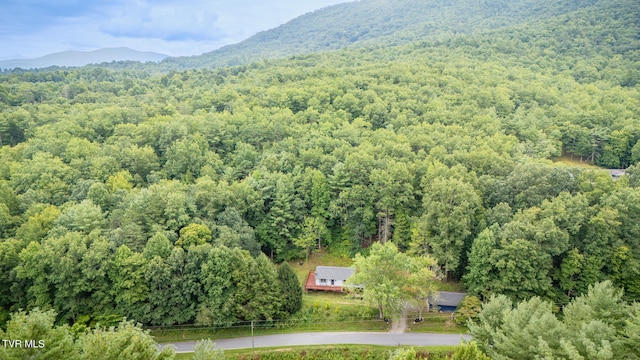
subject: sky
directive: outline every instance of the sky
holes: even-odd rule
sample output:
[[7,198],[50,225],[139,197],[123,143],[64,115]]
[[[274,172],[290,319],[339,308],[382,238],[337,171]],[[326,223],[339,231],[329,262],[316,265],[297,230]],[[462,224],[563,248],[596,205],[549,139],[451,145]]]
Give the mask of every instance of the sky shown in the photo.
[[47,0],[0,0],[0,60],[23,58],[34,58],[56,52],[70,50],[86,51],[110,47],[127,47],[141,51],[152,51],[172,56],[198,55],[226,45],[239,42],[260,31],[271,29],[305,13],[349,0]]

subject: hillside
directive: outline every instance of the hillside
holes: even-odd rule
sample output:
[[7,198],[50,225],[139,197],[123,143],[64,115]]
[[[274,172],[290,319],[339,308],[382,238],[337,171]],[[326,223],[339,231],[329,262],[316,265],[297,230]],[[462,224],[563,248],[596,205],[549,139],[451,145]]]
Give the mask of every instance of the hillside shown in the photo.
[[[543,18],[464,34],[444,34],[394,46],[366,45],[216,69],[201,68],[161,73],[145,70],[116,70],[97,66],[0,74],[0,271],[0,325],[16,310],[39,307],[56,310],[58,323],[102,323],[123,317],[148,325],[215,324],[305,316],[282,312],[274,262],[302,259],[306,250],[318,244],[332,255],[349,257],[369,251],[373,243],[391,242],[413,256],[434,256],[442,272],[479,296],[501,293],[516,301],[537,296],[559,305],[568,304],[597,281],[611,280],[629,302],[640,298],[640,5],[630,0],[599,0],[595,5]],[[551,161],[562,154],[603,167],[628,169],[625,176],[615,182],[606,171],[560,165]]]
[[118,48],[107,48],[90,51],[67,51],[50,54],[42,57],[31,59],[20,59],[0,61],[0,69],[9,69],[18,68],[27,69],[44,68],[53,66],[66,67],[76,67],[91,64],[99,64],[107,62],[122,61],[156,62],[166,58],[167,55],[151,52],[142,52],[123,47]]
[[549,0],[486,1],[464,0],[454,2],[433,0],[420,1],[406,0],[365,0],[331,6],[299,17],[277,28],[262,32],[238,44],[230,45],[200,56],[190,57],[168,58],[163,63],[172,68],[215,67],[244,64],[263,59],[281,58],[292,55],[358,46],[391,46],[410,43],[419,40],[433,40],[445,38],[457,34],[469,34],[547,19],[551,17],[569,13],[581,8],[587,8],[596,4],[596,0],[581,1]]

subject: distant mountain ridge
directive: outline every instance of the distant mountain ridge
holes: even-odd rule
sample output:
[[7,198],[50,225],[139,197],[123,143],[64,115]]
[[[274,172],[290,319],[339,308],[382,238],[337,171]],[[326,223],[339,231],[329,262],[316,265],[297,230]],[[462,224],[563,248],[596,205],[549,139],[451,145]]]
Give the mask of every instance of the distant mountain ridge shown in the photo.
[[411,0],[362,0],[330,6],[301,16],[273,29],[261,32],[242,42],[224,47],[199,56],[168,58],[162,61],[163,65],[175,70],[187,68],[231,66],[245,64],[265,59],[282,58],[293,55],[361,46],[395,46],[422,40],[436,40],[456,34],[468,34],[507,27],[550,18],[593,6],[607,0],[585,0],[581,1],[559,0],[465,0],[450,1],[430,0],[419,1]]
[[[326,7],[303,15],[273,29],[261,32],[239,43],[226,46],[201,55],[185,57],[171,57],[161,54],[137,51],[125,48],[103,49],[90,52],[66,52],[53,54],[37,59],[0,61],[0,69],[20,68],[25,69],[53,66],[81,66],[93,64],[115,69],[135,69],[153,72],[161,72],[200,68],[216,68],[228,66],[246,65],[257,61],[286,58],[291,56],[350,48],[380,48],[426,42],[430,43],[449,40],[463,36],[515,30],[519,27],[541,22],[545,22],[583,10],[598,12],[609,7],[635,7],[633,0],[461,0],[452,1],[432,0],[359,0]],[[132,55],[84,60],[90,54],[103,51],[129,52],[151,56],[137,57]],[[61,57],[68,60],[54,63],[49,58]],[[134,63],[141,62],[159,62],[155,64]]]
[[57,66],[74,67],[116,61],[133,61],[146,62],[150,61],[157,62],[169,57],[161,53],[139,51],[124,47],[118,47],[116,48],[106,48],[90,51],[67,51],[50,54],[42,57],[31,59],[20,59],[0,61],[0,69],[12,69],[17,68],[28,69],[43,68],[53,66]]

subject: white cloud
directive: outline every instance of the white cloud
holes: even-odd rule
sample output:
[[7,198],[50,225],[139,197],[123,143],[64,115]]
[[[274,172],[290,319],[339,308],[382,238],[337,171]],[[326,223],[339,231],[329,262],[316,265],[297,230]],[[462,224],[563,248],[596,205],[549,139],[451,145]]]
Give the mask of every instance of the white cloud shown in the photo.
[[138,0],[132,5],[117,12],[100,26],[100,30],[107,34],[117,37],[143,38],[160,39],[170,41],[195,40],[214,40],[223,37],[223,32],[215,26],[218,16],[214,10],[207,6],[195,6],[195,4],[182,3],[177,5],[167,4],[157,4],[153,5]]
[[[198,55],[232,43],[236,43],[258,32],[272,28],[307,12],[346,1],[342,0],[198,0],[159,0],[83,1],[81,6],[71,7],[79,4],[77,0],[47,0],[45,8],[38,11],[36,6],[25,6],[23,4],[41,0],[2,0],[11,2],[16,13],[7,22],[19,22],[27,18],[38,19],[29,32],[16,30],[12,34],[10,25],[0,26],[0,60],[14,58],[18,55],[29,58],[42,56],[49,53],[68,50],[92,50],[100,48],[124,46],[143,51],[154,51],[173,56]],[[0,9],[0,14],[7,13]]]

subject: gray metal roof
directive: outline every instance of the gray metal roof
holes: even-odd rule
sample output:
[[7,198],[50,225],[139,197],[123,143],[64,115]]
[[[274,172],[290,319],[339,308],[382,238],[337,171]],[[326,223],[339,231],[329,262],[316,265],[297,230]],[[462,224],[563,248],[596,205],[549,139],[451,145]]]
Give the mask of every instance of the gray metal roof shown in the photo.
[[325,279],[329,280],[333,279],[336,280],[341,280],[343,281],[347,279],[355,272],[355,268],[346,267],[324,266],[317,266],[316,271],[316,279]]
[[433,304],[439,306],[453,306],[457,307],[466,295],[466,293],[458,292],[450,292],[440,291],[435,297]]

